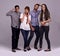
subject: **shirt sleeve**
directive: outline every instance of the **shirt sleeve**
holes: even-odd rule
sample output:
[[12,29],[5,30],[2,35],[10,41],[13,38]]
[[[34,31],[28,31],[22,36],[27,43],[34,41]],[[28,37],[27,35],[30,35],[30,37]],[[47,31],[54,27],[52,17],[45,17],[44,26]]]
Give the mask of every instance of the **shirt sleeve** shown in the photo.
[[23,18],[23,14],[21,12],[20,19]]
[[39,15],[41,12],[41,10],[39,10],[38,13]]
[[12,16],[13,11],[9,11],[6,15],[7,16]]
[[48,17],[50,19],[51,19],[50,15],[50,11],[48,14],[49,14]]

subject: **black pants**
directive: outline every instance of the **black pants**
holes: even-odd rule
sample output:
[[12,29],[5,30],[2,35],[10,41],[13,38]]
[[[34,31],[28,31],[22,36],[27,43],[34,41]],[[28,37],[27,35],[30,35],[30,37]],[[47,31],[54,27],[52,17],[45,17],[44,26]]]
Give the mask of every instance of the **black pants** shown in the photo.
[[28,45],[26,46],[29,46],[32,39],[34,35],[35,32],[36,36],[36,39],[35,40],[34,47],[37,47],[38,41],[40,36],[39,33],[39,26],[32,26],[36,29],[33,31],[31,29],[30,34],[30,36],[28,40]]
[[40,48],[42,48],[43,39],[43,35],[45,32],[45,38],[47,42],[48,46],[48,49],[50,49],[50,45],[49,34],[49,26],[41,26],[40,31]]
[[27,42],[28,38],[29,30],[25,30],[21,29],[22,35],[23,35],[24,43],[24,50],[27,46]]
[[12,30],[12,49],[16,49],[18,46],[19,35],[20,33],[20,29],[12,27],[11,26]]

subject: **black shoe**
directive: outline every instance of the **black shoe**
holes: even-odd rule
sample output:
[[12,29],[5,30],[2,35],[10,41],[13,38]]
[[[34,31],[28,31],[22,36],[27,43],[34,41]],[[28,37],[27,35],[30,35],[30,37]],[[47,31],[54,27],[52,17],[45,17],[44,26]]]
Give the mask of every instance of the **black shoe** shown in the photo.
[[16,48],[16,50],[20,50],[22,49]]
[[39,49],[37,50],[40,51],[43,49],[41,48]]
[[14,49],[12,49],[12,52],[16,52],[16,50]]
[[34,47],[34,49],[39,49],[36,47]]
[[50,49],[46,49],[48,50],[43,50],[47,52],[50,51],[52,50]]
[[24,53],[25,52],[28,50],[24,49]]
[[30,47],[29,48],[28,46],[27,49],[28,51],[32,49]]

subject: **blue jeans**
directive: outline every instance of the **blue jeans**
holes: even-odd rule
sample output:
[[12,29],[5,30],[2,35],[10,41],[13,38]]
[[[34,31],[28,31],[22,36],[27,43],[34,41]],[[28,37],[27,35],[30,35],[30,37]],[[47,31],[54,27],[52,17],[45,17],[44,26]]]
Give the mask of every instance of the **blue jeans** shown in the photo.
[[24,43],[24,50],[27,46],[27,42],[28,38],[29,30],[25,30],[21,29],[22,35],[23,35]]
[[32,26],[36,29],[33,31],[31,30],[30,32],[30,36],[29,37],[27,46],[29,46],[32,39],[34,35],[35,32],[36,38],[34,43],[34,47],[38,47],[37,46],[39,39],[40,35],[39,26]]

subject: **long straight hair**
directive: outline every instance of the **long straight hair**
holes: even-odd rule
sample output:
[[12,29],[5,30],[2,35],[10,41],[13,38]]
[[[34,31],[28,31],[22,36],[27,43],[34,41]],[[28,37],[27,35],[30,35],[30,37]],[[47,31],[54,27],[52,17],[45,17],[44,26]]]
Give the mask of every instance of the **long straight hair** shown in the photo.
[[45,6],[45,12],[43,12],[43,10],[41,8],[40,20],[41,21],[43,21],[43,13],[44,13],[44,16],[45,20],[49,20],[47,19],[50,18],[50,13],[48,9],[46,4],[41,4]]

